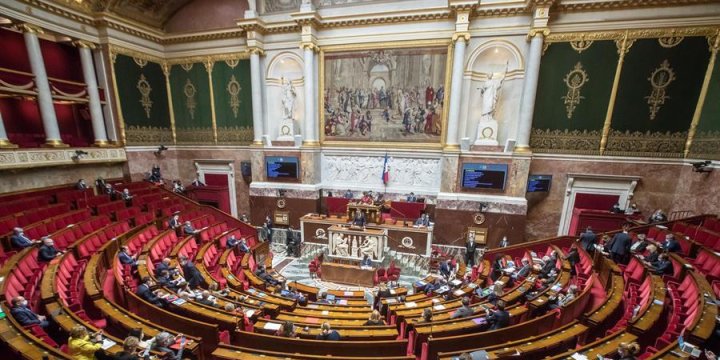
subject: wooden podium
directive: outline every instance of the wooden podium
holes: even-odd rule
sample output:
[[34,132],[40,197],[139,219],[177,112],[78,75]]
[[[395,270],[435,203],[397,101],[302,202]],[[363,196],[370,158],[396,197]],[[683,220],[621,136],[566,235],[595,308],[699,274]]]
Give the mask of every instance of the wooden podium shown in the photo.
[[354,217],[353,215],[356,211],[360,211],[364,213],[365,217],[367,223],[381,224],[382,217],[381,216],[381,205],[376,205],[357,203],[348,203],[347,208],[347,216],[351,221]]

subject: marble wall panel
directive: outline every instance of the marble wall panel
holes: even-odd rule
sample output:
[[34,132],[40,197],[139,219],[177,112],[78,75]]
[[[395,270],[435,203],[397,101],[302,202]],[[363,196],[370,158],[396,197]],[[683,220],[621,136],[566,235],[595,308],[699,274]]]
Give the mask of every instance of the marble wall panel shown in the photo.
[[317,213],[319,210],[319,199],[302,199],[285,197],[286,207],[282,209],[278,208],[277,204],[278,196],[250,196],[250,202],[251,206],[250,213],[250,217],[251,223],[261,225],[264,221],[266,216],[272,216],[276,210],[285,211],[289,212],[290,223],[295,229],[299,229],[300,223],[299,218],[309,213]]
[[478,225],[473,222],[474,215],[478,211],[472,211],[456,210],[436,208],[435,213],[434,244],[450,245],[455,246],[464,246],[464,235],[468,227],[488,228],[488,233],[487,248],[494,248],[498,246],[503,236],[507,236],[511,244],[517,244],[525,241],[525,215],[502,214],[489,212],[485,212],[485,223]]

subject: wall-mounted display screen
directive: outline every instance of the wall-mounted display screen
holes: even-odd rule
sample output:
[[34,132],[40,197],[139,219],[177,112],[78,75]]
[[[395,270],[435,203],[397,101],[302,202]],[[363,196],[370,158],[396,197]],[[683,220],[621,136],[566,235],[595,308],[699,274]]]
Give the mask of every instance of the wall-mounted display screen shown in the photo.
[[508,166],[507,164],[493,164],[471,163],[464,163],[462,167],[462,187],[468,189],[495,189],[502,190],[504,189],[507,176]]
[[275,157],[267,156],[266,161],[267,177],[270,179],[297,179],[298,175],[299,161],[297,157]]
[[549,192],[551,184],[552,179],[552,175],[529,175],[528,181],[527,192]]

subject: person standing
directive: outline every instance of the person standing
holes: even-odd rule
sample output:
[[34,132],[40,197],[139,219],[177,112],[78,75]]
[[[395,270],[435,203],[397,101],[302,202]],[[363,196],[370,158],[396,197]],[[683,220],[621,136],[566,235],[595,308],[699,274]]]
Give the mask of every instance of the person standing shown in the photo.
[[475,263],[475,253],[477,245],[474,240],[474,237],[469,236],[466,244],[465,247],[466,252],[465,253],[465,263],[469,266],[473,266]]
[[609,244],[606,244],[607,250],[610,254],[611,257],[616,263],[625,264],[627,263],[627,255],[630,249],[632,240],[628,232],[628,226],[629,225],[625,224],[622,231],[614,235],[612,239]]

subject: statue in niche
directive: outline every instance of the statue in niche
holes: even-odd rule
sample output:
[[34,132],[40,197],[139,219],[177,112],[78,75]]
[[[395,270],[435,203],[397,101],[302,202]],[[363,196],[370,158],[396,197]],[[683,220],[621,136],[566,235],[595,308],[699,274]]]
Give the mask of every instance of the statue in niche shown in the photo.
[[495,118],[495,114],[502,87],[507,73],[509,62],[507,62],[505,69],[502,73],[491,73],[489,77],[478,90],[480,90],[482,96],[481,109],[481,114],[478,126],[476,138],[474,145],[498,145],[497,138],[497,133],[498,123]]
[[282,99],[283,113],[284,119],[293,119],[294,108],[295,106],[296,93],[295,89],[290,80],[285,78],[281,78],[282,94]]

